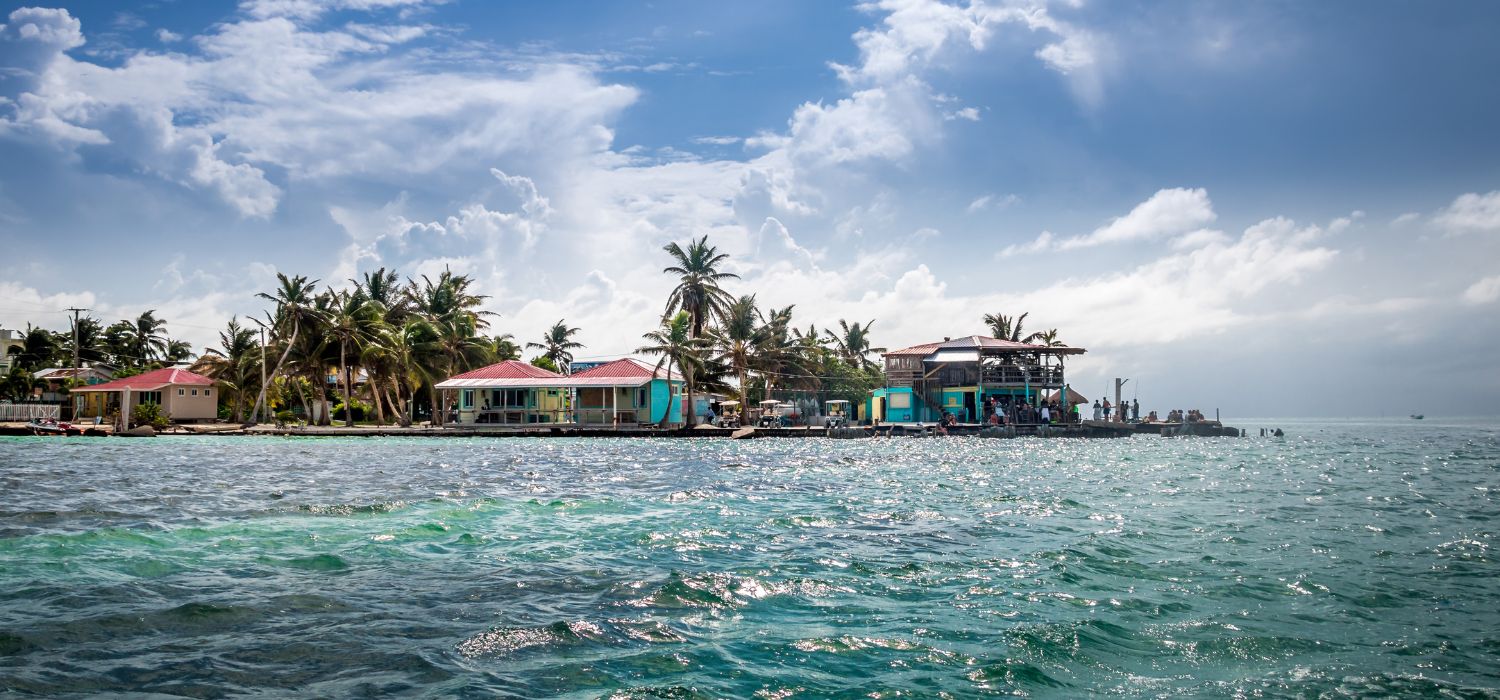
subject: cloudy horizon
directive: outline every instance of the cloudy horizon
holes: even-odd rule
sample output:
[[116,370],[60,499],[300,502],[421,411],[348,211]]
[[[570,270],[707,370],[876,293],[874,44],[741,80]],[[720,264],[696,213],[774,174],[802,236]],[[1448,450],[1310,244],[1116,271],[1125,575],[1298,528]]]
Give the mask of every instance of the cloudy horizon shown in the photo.
[[1500,65],[1492,34],[1500,9],[1482,4],[1207,4],[888,1],[846,6],[794,2],[714,7],[685,3],[567,3],[538,8],[456,0],[248,0],[244,2],[8,4],[0,21],[0,328],[67,328],[66,307],[81,305],[106,322],[153,309],[200,353],[231,316],[260,315],[277,271],[334,284],[382,266],[412,278],[449,269],[473,276],[499,331],[532,341],[560,317],[581,328],[582,358],[628,354],[659,321],[671,280],[662,246],[705,235],[730,257],[734,294],[755,293],[763,308],[795,304],[798,327],[874,320],[875,345],[897,347],[984,331],[985,313],[1028,314],[1027,326],[1089,350],[1069,366],[1073,386],[1094,399],[1113,376],[1130,377],[1144,409],[1199,408],[1243,416],[1496,415],[1500,383],[1500,98],[1483,86]]

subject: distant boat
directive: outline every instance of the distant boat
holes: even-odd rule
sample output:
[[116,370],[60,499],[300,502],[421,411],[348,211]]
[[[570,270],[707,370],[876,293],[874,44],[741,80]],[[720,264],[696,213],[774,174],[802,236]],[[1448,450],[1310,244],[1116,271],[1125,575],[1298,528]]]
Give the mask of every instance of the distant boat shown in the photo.
[[1424,415],[1422,414],[1411,414],[1410,417],[1411,419],[1420,420],[1424,419]]

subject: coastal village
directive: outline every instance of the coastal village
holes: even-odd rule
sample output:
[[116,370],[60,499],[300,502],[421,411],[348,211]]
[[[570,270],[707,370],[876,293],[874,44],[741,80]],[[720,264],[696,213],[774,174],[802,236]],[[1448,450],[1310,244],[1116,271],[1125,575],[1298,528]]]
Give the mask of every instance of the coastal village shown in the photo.
[[738,277],[722,270],[727,256],[703,238],[666,246],[666,273],[677,279],[658,327],[644,333],[634,354],[605,360],[576,361],[578,329],[561,319],[534,342],[492,330],[492,317],[469,277],[448,272],[414,281],[382,267],[339,289],[302,276],[278,274],[279,288],[257,295],[271,307],[264,320],[231,318],[219,334],[220,343],[196,356],[189,344],[166,335],[167,322],[152,311],[108,326],[76,309],[69,331],[0,329],[0,422],[12,432],[67,434],[149,434],[170,430],[190,433],[592,435],[830,435],[836,437],[963,434],[1119,437],[1141,432],[1169,435],[1239,435],[1198,411],[1172,410],[1163,418],[1121,395],[1085,398],[1067,381],[1066,361],[1087,351],[1061,342],[1056,329],[1025,333],[1026,314],[989,314],[973,320],[985,333],[952,336],[904,348],[886,349],[872,344],[874,321],[838,322],[838,328],[795,327],[793,307],[761,309],[754,294],[736,296],[724,288]]

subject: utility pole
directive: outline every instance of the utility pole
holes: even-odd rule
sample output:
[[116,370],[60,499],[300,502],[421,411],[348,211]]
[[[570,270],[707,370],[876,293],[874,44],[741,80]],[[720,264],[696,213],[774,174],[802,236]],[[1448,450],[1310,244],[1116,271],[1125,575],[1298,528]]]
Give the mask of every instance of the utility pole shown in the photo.
[[[263,392],[266,385],[266,349],[265,326],[261,324],[260,328],[261,342],[261,358],[260,371],[262,382]],[[258,401],[256,407],[257,415],[251,417],[254,422],[262,422],[264,415],[264,410]]]
[[76,370],[80,368],[79,330],[78,326],[79,322],[79,313],[88,309],[75,308],[71,307],[65,310],[72,311],[74,315],[72,327],[73,341],[73,349],[72,368]]
[[1116,417],[1119,422],[1125,422],[1125,411],[1123,410],[1122,395],[1122,389],[1124,384],[1128,383],[1129,379],[1115,378],[1115,407]]

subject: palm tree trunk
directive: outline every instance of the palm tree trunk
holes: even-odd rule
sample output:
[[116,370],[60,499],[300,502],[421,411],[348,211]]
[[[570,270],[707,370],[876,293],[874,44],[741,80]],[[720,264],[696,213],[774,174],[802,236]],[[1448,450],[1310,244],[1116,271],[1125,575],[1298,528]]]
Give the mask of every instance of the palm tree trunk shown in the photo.
[[294,315],[294,330],[292,335],[272,372],[262,384],[252,416],[257,418],[261,417],[261,410],[265,403],[267,387],[275,379],[295,342],[300,329],[300,324]]
[[342,341],[340,344],[340,376],[344,381],[343,393],[344,393],[343,401],[345,416],[345,427],[353,427],[352,410],[352,396],[351,383],[347,371],[346,346]]
[[397,418],[398,423],[403,427],[410,427],[411,423],[411,416],[409,411],[403,409],[400,383],[393,375],[391,382],[395,400],[393,405]]
[[368,374],[368,385],[374,408],[377,423],[380,425],[385,425],[385,415],[382,398],[382,391],[379,386],[378,377],[373,372]]

